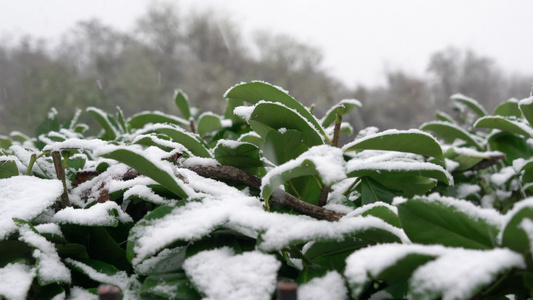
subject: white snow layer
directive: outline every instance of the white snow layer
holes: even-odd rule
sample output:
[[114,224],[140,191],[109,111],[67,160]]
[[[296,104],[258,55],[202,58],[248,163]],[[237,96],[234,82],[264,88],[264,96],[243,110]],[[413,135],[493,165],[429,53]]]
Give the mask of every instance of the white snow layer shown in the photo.
[[192,281],[207,297],[203,299],[216,300],[234,299],[251,300],[268,300],[276,288],[277,272],[282,264],[272,255],[266,254],[256,251],[242,253],[236,255],[231,248],[225,247],[223,248],[201,252],[189,258],[184,262],[183,267],[185,271]]
[[[113,226],[117,220],[124,223],[133,222],[133,219],[121,209],[117,203],[112,201],[107,201],[103,203],[97,203],[86,209],[78,209],[71,207],[67,207],[59,211],[54,215],[53,220],[58,223],[64,224],[65,223],[76,224],[90,226]],[[116,215],[112,212],[115,211],[117,215]]]
[[37,274],[40,279],[45,282],[61,282],[69,284],[71,281],[71,275],[70,271],[62,262],[56,250],[55,245],[42,236],[36,233],[27,225],[20,227],[20,240],[36,248],[33,252],[33,256],[37,261]]
[[143,226],[135,226],[130,235],[130,240],[135,240],[134,249],[136,255],[132,262],[134,266],[156,253],[175,241],[182,240],[197,240],[207,235],[214,230],[221,227],[229,228],[256,238],[261,232],[261,241],[258,245],[258,249],[265,251],[274,251],[282,249],[295,242],[319,238],[325,240],[341,240],[348,234],[353,234],[374,228],[387,231],[395,235],[403,242],[410,242],[403,231],[375,217],[346,217],[336,222],[318,220],[305,216],[265,212],[260,201],[256,198],[246,196],[234,189],[225,192],[219,187],[218,196],[207,196],[201,201],[191,201],[184,206],[175,208],[172,212]]
[[[418,268],[413,274],[409,282],[411,295],[430,295],[437,296],[441,295],[441,299],[446,300],[451,300],[470,299],[476,292],[476,288],[482,287],[490,283],[496,279],[498,275],[512,268],[525,268],[526,264],[523,256],[508,249],[495,249],[486,251],[462,249],[456,248],[450,250],[446,253],[438,258]],[[427,299],[435,298],[430,296]]]
[[48,180],[35,177],[25,176],[17,176],[4,179],[0,179],[0,241],[17,229],[17,228],[12,218],[18,218],[27,221],[31,220],[39,215],[55,202],[57,198],[61,196],[63,189],[62,183],[58,180]]
[[474,250],[458,248],[448,248],[438,245],[433,246],[396,244],[383,244],[369,247],[355,252],[348,257],[344,274],[353,289],[354,295],[361,293],[364,289],[366,284],[379,277],[381,272],[394,265],[411,254],[415,254],[435,257],[435,259],[426,263],[415,270],[412,275],[409,282],[410,297],[416,296],[421,299],[432,299],[441,297],[446,300],[459,299],[467,299],[473,296],[477,288],[489,284],[500,274],[511,268],[526,268],[524,258],[519,254],[507,249],[479,250]]
[[347,299],[348,291],[345,285],[343,277],[335,271],[329,271],[325,276],[318,278],[314,278],[308,282],[298,287],[298,300],[322,300],[326,299],[331,300],[342,300]]
[[28,291],[35,276],[35,269],[29,267],[29,266],[22,263],[17,262],[15,263],[9,263],[4,267],[0,269],[0,278],[2,278],[0,285],[0,295],[7,299],[16,300],[21,300],[25,299]]

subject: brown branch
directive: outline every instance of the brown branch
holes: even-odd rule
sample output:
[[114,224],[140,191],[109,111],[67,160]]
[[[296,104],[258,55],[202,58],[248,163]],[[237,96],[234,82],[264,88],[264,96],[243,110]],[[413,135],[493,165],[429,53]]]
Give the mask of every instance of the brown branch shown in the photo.
[[[319,219],[331,221],[336,221],[346,215],[344,214],[335,212],[303,201],[277,188],[272,194],[269,200],[269,204],[272,206],[279,205],[293,209],[303,214]],[[213,178],[224,179],[239,182],[259,190],[261,186],[261,179],[243,170],[233,167],[220,165],[215,167],[211,166],[197,166],[188,167],[189,169],[204,177]]]

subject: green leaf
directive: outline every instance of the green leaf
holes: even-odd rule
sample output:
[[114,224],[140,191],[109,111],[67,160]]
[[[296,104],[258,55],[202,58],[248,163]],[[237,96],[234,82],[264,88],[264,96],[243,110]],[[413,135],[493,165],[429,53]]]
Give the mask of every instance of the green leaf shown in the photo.
[[19,171],[15,161],[13,160],[8,160],[2,159],[1,155],[0,157],[0,179],[4,178],[8,178],[10,177],[19,175]]
[[430,198],[419,197],[410,199],[398,205],[398,211],[401,224],[405,232],[413,243],[430,244],[438,244],[453,247],[459,247],[475,249],[489,249],[494,248],[496,239],[499,229],[497,225],[493,224],[493,220],[486,216],[496,212],[483,209],[475,206],[467,201],[436,197]]
[[144,281],[139,294],[147,296],[158,296],[167,299],[182,299],[184,300],[189,299],[194,300],[203,298],[194,290],[185,273],[171,273],[169,274],[164,274],[148,276]]
[[112,265],[98,260],[90,259],[75,259],[68,258],[64,261],[68,266],[74,269],[92,279],[98,282],[106,283],[111,284],[115,284],[115,282],[110,282],[103,278],[110,278],[125,272],[120,271]]
[[486,115],[487,113],[480,103],[474,99],[461,94],[455,94],[450,97],[450,99],[463,104],[465,105],[478,115],[481,117]]
[[[53,107],[48,113],[47,117],[37,128],[35,132],[35,136],[38,137],[42,134],[47,134],[52,131],[59,132],[61,128],[61,124],[60,124],[57,110]],[[23,134],[19,135],[20,134],[16,134],[17,138],[19,136],[25,138]]]
[[[291,166],[291,168],[285,168],[279,172],[270,173],[270,176],[263,178],[263,183],[261,193],[262,199],[269,199],[272,193],[281,185],[290,180],[294,178],[306,176],[318,176],[319,173],[313,160],[309,159],[304,159],[297,165]],[[309,202],[311,199],[305,199],[303,196],[301,200]],[[318,198],[314,200],[312,204],[318,204]],[[321,185],[320,184],[315,181],[315,184]],[[308,183],[312,184],[312,181]]]
[[436,115],[436,119],[439,121],[455,124],[457,123],[453,118],[453,117],[446,113],[442,111],[438,111],[437,109]]
[[185,254],[187,250],[187,246],[184,247],[168,248],[163,250],[158,254],[135,266],[134,265],[136,273],[144,276],[161,274],[172,272],[176,272],[182,269],[182,265],[185,259]]
[[12,142],[10,138],[9,137],[0,135],[0,149],[7,149],[12,146]]
[[152,111],[150,112],[144,112],[136,114],[129,119],[127,123],[129,128],[132,129],[143,128],[147,124],[151,123],[152,124],[161,124],[165,123],[178,125],[185,126],[190,126],[188,121],[173,115],[166,114],[158,111]]
[[393,226],[400,228],[401,228],[401,226],[398,215],[388,207],[383,205],[377,205],[367,210],[360,215],[365,216],[373,216],[381,219]]
[[214,131],[219,130],[222,128],[222,124],[220,116],[218,116],[212,113],[203,113],[199,118],[197,125],[197,131],[200,136],[204,136],[209,133]]
[[409,130],[405,131],[395,130],[389,130],[362,138],[345,145],[343,148],[344,151],[375,150],[383,150],[405,152],[423,155],[438,158],[436,159],[444,160],[444,158],[441,147],[432,136],[424,132],[417,130]]
[[237,107],[245,105],[243,100],[231,98],[232,99],[225,99],[227,100],[226,107],[224,114],[224,118],[226,119],[230,119],[235,124],[240,123],[244,123],[243,119],[234,114],[234,109]]
[[16,240],[4,240],[0,242],[0,268],[4,268],[7,264],[12,263],[19,261],[30,260],[32,259],[32,253],[34,248],[23,242]]
[[209,152],[208,147],[202,139],[197,135],[187,132],[180,128],[170,124],[166,125],[156,125],[145,133],[151,132],[155,132],[165,134],[175,142],[180,144],[187,148],[191,153],[197,156],[202,157],[211,158],[212,154]]
[[529,254],[531,244],[533,244],[522,226],[522,222],[527,219],[533,221],[533,201],[529,199],[518,203],[507,215],[508,221],[505,225],[502,231],[501,245],[524,255]]
[[498,115],[508,117],[522,118],[522,113],[519,108],[518,102],[519,101],[514,98],[512,98],[502,103],[498,106],[496,108],[494,112],[495,115]]
[[530,125],[531,126],[533,126],[533,97],[531,97],[519,101],[518,105],[520,110]]
[[189,100],[187,95],[181,90],[180,89],[175,92],[176,93],[175,98],[175,103],[185,120],[189,120],[191,116]]
[[466,145],[474,147],[479,150],[483,150],[483,146],[476,140],[475,136],[459,126],[453,123],[436,121],[424,123],[420,128],[421,130],[429,132],[445,141],[449,143],[453,143],[457,139],[464,141]]
[[132,266],[128,261],[126,255],[126,251],[115,241],[104,227],[90,227],[90,234],[88,237],[88,244],[91,246],[87,249],[91,258],[99,260],[113,265],[118,269],[127,271]]
[[117,115],[118,123],[120,127],[121,132],[125,133],[129,132],[128,131],[127,125],[125,120],[123,111],[117,105]]
[[449,147],[445,153],[445,157],[458,163],[459,163],[459,166],[453,170],[456,171],[462,171],[467,170],[484,161],[488,161],[495,160],[504,159],[505,155],[502,153],[492,151],[490,152],[482,152],[476,151],[472,149],[456,147]]
[[370,177],[362,177],[361,180],[361,188],[362,204],[364,205],[377,202],[383,202],[391,204],[393,199],[396,195],[384,186]]
[[359,177],[370,176],[377,177],[390,175],[395,176],[419,176],[433,178],[445,183],[449,185],[453,184],[453,178],[445,169],[438,165],[432,163],[416,161],[417,160],[396,160],[373,162],[358,162],[351,160],[347,166],[347,173],[348,177]]
[[505,153],[506,157],[504,161],[506,165],[511,165],[514,160],[519,158],[528,159],[533,156],[533,150],[524,138],[505,132],[499,132],[492,134],[488,137],[488,142],[490,149],[501,152]]
[[253,82],[240,84],[235,86],[228,90],[224,96],[226,98],[239,100],[254,104],[262,100],[281,103],[286,106],[297,111],[302,117],[313,125],[319,132],[322,136],[326,136],[322,127],[311,113],[299,102],[279,88],[264,82],[255,81]]
[[407,282],[413,273],[417,268],[445,253],[445,248],[441,247],[424,246],[415,244],[382,244],[368,247],[355,252],[346,259],[347,265],[344,273],[349,285],[353,297],[356,299],[362,298],[363,293],[373,281],[386,282],[388,285],[396,283]]
[[116,139],[119,134],[118,125],[116,121],[111,116],[100,109],[93,107],[89,107],[85,110],[92,116],[93,116],[100,125],[104,130],[104,134],[102,137],[103,140],[112,140]]
[[243,169],[247,169],[251,168],[262,167],[263,163],[260,159],[260,151],[258,147],[254,145],[249,143],[239,142],[232,141],[220,140],[214,150],[215,159],[221,164],[235,167]]
[[474,124],[474,128],[486,128],[497,129],[514,134],[522,135],[526,137],[532,137],[533,129],[526,123],[521,120],[507,117],[499,116],[486,116],[477,120]]
[[141,153],[125,148],[116,147],[115,150],[109,151],[101,156],[114,159],[131,167],[143,174],[151,178],[181,198],[184,199],[188,198],[187,193],[182,189],[181,185],[177,182],[176,177],[167,170],[159,168],[159,166],[147,158]]
[[360,102],[358,100],[352,99],[344,99],[334,106],[329,109],[326,113],[324,117],[321,121],[323,127],[327,127],[334,123],[336,118],[337,111],[337,107],[338,108],[342,106],[341,115],[345,115],[350,113],[356,108],[358,108],[362,106]]
[[248,122],[254,131],[258,133],[264,139],[271,130],[281,130],[282,131],[290,129],[297,130],[302,132],[302,137],[301,142],[308,147],[324,144],[324,142],[319,132],[313,125],[294,111],[283,105],[276,103],[263,102],[256,105]]
[[[140,221],[136,223],[130,231],[126,247],[126,254],[128,261],[132,262],[133,259],[137,257],[137,255],[135,251],[135,247],[137,243],[139,238],[143,236],[146,228],[151,226],[155,222],[162,219],[168,215],[172,214],[176,207],[160,206],[155,209],[143,217]],[[174,243],[171,239],[167,244],[161,247],[166,247]],[[141,260],[143,260],[147,257],[142,257]]]
[[281,132],[277,130],[272,130],[267,133],[262,148],[264,157],[274,164],[279,165],[297,157],[309,149],[301,142],[303,134],[299,131],[290,129]]

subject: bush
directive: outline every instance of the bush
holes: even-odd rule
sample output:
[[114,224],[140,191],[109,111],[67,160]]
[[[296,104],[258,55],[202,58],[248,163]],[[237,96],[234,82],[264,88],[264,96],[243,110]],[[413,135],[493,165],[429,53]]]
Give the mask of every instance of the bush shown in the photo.
[[51,299],[95,298],[99,284],[117,285],[126,299],[272,299],[278,282],[297,282],[300,299],[367,299],[371,297],[423,299],[524,299],[530,296],[533,277],[532,245],[533,237],[533,151],[533,97],[519,101],[512,99],[502,103],[491,116],[474,100],[462,95],[451,96],[461,113],[460,122],[443,113],[437,113],[437,120],[423,124],[420,129],[379,131],[376,127],[360,131],[352,142],[338,146],[340,134],[351,134],[351,127],[341,118],[361,105],[357,100],[344,100],[333,106],[321,120],[280,88],[259,81],[236,85],[226,92],[227,108],[223,116],[191,109],[185,93],[177,91],[175,101],[182,118],[156,111],[140,113],[126,119],[119,109],[116,117],[94,107],[87,110],[103,127],[97,138],[84,136],[87,126],[76,121],[80,113],[62,125],[54,110],[38,129],[36,139],[15,132],[0,141],[0,295],[10,299],[36,298]]

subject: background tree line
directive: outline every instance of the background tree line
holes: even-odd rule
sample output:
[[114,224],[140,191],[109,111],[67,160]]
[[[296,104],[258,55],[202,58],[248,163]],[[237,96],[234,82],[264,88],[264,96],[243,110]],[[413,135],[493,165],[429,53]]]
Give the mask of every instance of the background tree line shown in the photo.
[[127,116],[143,110],[158,110],[177,114],[172,98],[175,89],[180,88],[186,92],[194,105],[206,110],[220,112],[224,104],[222,96],[229,87],[241,81],[263,80],[288,89],[292,96],[309,106],[315,104],[318,112],[344,98],[357,98],[365,105],[351,121],[356,130],[368,126],[376,126],[381,129],[418,127],[423,121],[432,119],[435,109],[450,111],[448,98],[452,93],[460,92],[476,99],[490,109],[509,96],[527,97],[533,76],[504,73],[490,58],[480,56],[472,51],[448,48],[431,55],[426,75],[423,79],[398,70],[386,71],[386,84],[374,87],[360,86],[352,90],[329,75],[322,66],[322,55],[320,50],[284,35],[273,35],[266,31],[256,33],[251,42],[245,42],[236,24],[213,11],[205,11],[185,14],[172,4],[159,3],[150,7],[131,32],[121,32],[96,20],[82,21],[61,37],[59,42],[53,44],[33,37],[24,37],[14,42],[3,41],[0,46],[0,134],[6,134],[15,129],[31,135],[33,130],[45,117],[50,108],[55,107],[62,117],[71,117],[76,108],[84,109],[88,106],[96,106],[112,113],[118,105]]

